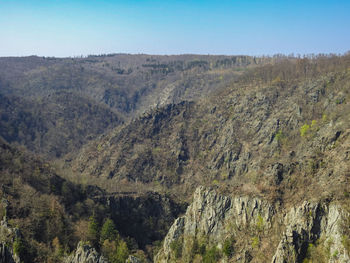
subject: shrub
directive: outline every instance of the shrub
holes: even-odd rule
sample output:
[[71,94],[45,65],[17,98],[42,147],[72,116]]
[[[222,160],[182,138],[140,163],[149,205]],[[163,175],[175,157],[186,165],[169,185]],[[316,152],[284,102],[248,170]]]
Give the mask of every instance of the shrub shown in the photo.
[[223,247],[223,252],[228,258],[232,257],[232,256],[234,252],[234,245],[235,241],[233,237],[229,237],[231,238],[227,238],[224,242]]
[[275,134],[275,138],[277,142],[281,142],[281,140],[284,136],[282,130],[277,130],[279,131]]
[[311,124],[311,128],[315,128],[317,124],[317,121],[316,120],[312,120]]
[[259,231],[262,231],[264,226],[264,221],[261,215],[259,213],[257,217],[257,221],[256,225]]
[[17,237],[16,237],[13,243],[13,253],[21,258],[23,257],[25,249],[25,247],[21,238]]
[[206,244],[203,242],[199,242],[196,238],[193,243],[193,255],[199,254],[203,256],[205,254],[206,250]]
[[252,238],[252,248],[254,249],[258,247],[259,247],[260,243],[259,237],[255,236]]
[[218,180],[215,179],[212,181],[212,185],[218,186],[219,184]]
[[220,257],[220,252],[218,250],[214,245],[213,247],[206,251],[203,257],[203,263],[217,263],[219,260],[221,256]]
[[101,247],[101,251],[104,256],[110,260],[113,256],[116,251],[117,247],[117,245],[115,241],[111,241],[107,239],[103,242],[103,243]]
[[316,244],[316,245],[310,243],[307,250],[306,257],[303,261],[303,263],[314,262],[323,263],[328,262],[328,260],[326,254],[325,255],[326,250],[324,246],[320,244]]
[[175,258],[179,259],[182,255],[182,249],[183,243],[182,239],[178,239],[174,241],[170,244],[170,247],[174,254]]
[[310,127],[308,124],[304,124],[300,129],[300,133],[301,137],[305,137],[303,136],[307,135],[308,131],[309,131]]
[[350,238],[348,236],[344,235],[343,234],[341,242],[345,249],[348,254],[350,253]]
[[322,117],[322,121],[325,122],[326,122],[328,118],[327,114],[323,114]]
[[222,172],[221,175],[221,179],[223,180],[227,180],[229,178],[229,174],[226,172]]

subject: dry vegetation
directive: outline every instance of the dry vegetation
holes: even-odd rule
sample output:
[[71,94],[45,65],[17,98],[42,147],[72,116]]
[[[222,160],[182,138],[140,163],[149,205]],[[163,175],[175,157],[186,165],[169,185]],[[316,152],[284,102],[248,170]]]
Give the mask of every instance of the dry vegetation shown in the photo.
[[[6,141],[1,140],[0,164],[2,195],[10,201],[8,216],[11,225],[20,227],[27,248],[23,260],[27,262],[57,262],[74,248],[79,240],[88,240],[113,257],[119,245],[134,251],[142,247],[150,257],[157,246],[154,242],[163,238],[171,222],[183,209],[180,204],[170,203],[174,213],[163,218],[160,214],[153,216],[136,209],[140,202],[154,203],[168,195],[178,203],[189,199],[197,185],[213,186],[226,194],[260,196],[280,204],[286,208],[303,200],[338,200],[345,203],[349,200],[350,94],[350,54],[341,56],[323,55],[300,58],[278,56],[271,58],[189,56],[174,57],[114,55],[97,57],[61,59],[31,57],[27,58],[0,58],[0,134]],[[105,203],[106,197],[114,197],[135,205],[135,209],[145,220],[133,230],[143,227],[156,235],[143,237],[128,230],[125,223],[133,219],[114,215]],[[98,234],[108,217],[112,217],[119,234],[102,242],[89,233],[93,215],[98,227]],[[264,262],[264,256],[271,254],[271,248],[262,246],[254,252]],[[161,197],[143,198],[149,190],[162,193]],[[260,244],[269,237],[257,232]],[[257,240],[247,240],[249,246],[256,246]],[[44,161],[37,156],[27,153],[26,149],[40,155]],[[209,256],[216,257],[214,249]],[[124,223],[117,222],[122,218]]]

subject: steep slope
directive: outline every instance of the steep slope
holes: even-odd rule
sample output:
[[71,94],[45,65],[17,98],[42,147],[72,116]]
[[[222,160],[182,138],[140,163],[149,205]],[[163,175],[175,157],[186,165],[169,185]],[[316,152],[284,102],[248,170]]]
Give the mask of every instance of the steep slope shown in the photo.
[[[147,113],[124,127],[118,129],[85,147],[73,163],[73,170],[85,177],[99,177],[100,183],[105,182],[105,187],[119,185],[135,187],[135,183],[139,182],[160,189],[167,189],[182,196],[191,194],[196,185],[217,185],[230,192],[255,193],[274,199],[282,199],[286,202],[296,202],[306,198],[318,197],[319,193],[325,196],[342,198],[347,189],[348,172],[347,149],[349,141],[348,113],[350,109],[348,102],[350,80],[349,63],[349,55],[344,57],[316,58],[312,60],[284,61],[279,64],[265,66],[251,71],[231,86],[218,94],[194,103],[185,102],[166,106]],[[313,186],[308,189],[305,185]]]
[[0,133],[6,140],[26,146],[30,150],[50,158],[56,158],[78,149],[85,143],[111,128],[118,126],[124,121],[137,116],[141,113],[157,106],[187,100],[196,100],[225,86],[249,67],[254,67],[260,64],[271,62],[279,58],[256,58],[245,56],[226,57],[222,56],[197,56],[193,55],[173,56],[121,55],[90,56],[85,58],[66,58],[62,59],[33,57],[17,58],[0,58],[0,78],[1,114],[0,123],[3,128]]
[[164,241],[163,247],[155,258],[155,262],[271,262],[275,263],[282,262],[341,262],[350,262],[349,247],[346,243],[349,239],[348,223],[350,218],[349,206],[341,203],[325,201],[317,202],[304,202],[287,210],[278,203],[270,203],[252,196],[222,196],[214,191],[199,187],[194,194],[192,203],[188,208],[185,215],[175,221]]
[[[195,196],[185,215],[175,220],[155,261],[214,262],[283,262],[287,261],[347,262],[350,240],[349,217],[350,75],[350,56],[321,56],[309,58],[256,59],[247,57],[167,56],[162,57],[114,55],[109,56],[68,59],[27,58],[19,63],[14,58],[4,60],[15,70],[6,72],[6,66],[0,66],[1,77],[0,132],[9,142],[0,139],[0,179],[3,202],[0,217],[6,214],[10,228],[18,225],[21,234],[9,244],[18,246],[21,260],[28,262],[60,262],[64,259],[75,261],[91,255],[98,261],[101,253],[108,260],[124,262],[130,253],[140,255],[142,259],[152,258],[174,219],[184,212],[185,205],[195,190]],[[51,158],[64,157],[64,171],[54,168],[51,163],[29,153],[18,144],[24,145],[32,151]],[[79,245],[75,253],[68,257],[80,241],[89,242],[89,246]],[[207,190],[199,185],[214,187],[216,191]]]
[[[28,262],[47,259],[48,254],[52,252],[50,245],[52,240],[56,237],[65,245],[69,245],[69,240],[72,236],[71,229],[72,225],[66,213],[65,204],[71,203],[71,207],[75,205],[72,199],[77,201],[81,200],[80,191],[77,187],[58,176],[51,166],[34,157],[16,149],[10,146],[1,139],[0,142],[0,176],[2,202],[1,205],[1,217],[4,216],[5,224],[18,227],[20,232],[12,242],[17,242],[16,254],[20,257],[21,261]],[[66,193],[65,196],[61,196],[62,191]],[[2,231],[1,239],[4,233]]]
[[0,58],[0,78],[4,86],[3,91],[7,93],[30,96],[37,98],[50,94],[59,90],[72,91],[85,95],[99,103],[103,103],[126,114],[139,110],[144,111],[155,105],[160,104],[205,96],[209,91],[217,89],[217,84],[225,80],[230,81],[233,72],[237,74],[248,67],[275,61],[279,58],[257,58],[245,56],[202,56],[192,55],[170,56],[132,55],[116,54],[118,55],[90,56],[86,58],[67,58],[63,59],[30,57],[24,58]]
[[[104,251],[103,226],[107,220],[112,220],[115,229],[110,230],[116,234],[116,249],[120,246],[124,246],[125,257],[140,249],[148,249],[144,257],[152,257],[152,244],[163,239],[175,218],[184,211],[184,205],[176,202],[167,196],[155,193],[117,193],[109,194],[95,186],[84,184],[75,184],[61,177],[58,172],[51,164],[20,150],[14,148],[0,138],[0,180],[2,201],[0,205],[0,216],[3,220],[0,226],[0,243],[7,248],[2,249],[4,258],[12,256],[12,250],[6,250],[12,247],[15,255],[20,258],[21,262],[61,262],[65,256],[75,249],[80,240],[93,244],[99,253],[108,254]],[[96,233],[91,230],[91,225],[95,225]],[[108,251],[114,251],[110,247]],[[11,231],[11,235],[6,233]]]
[[50,158],[55,158],[60,157],[79,148],[88,141],[109,130],[121,124],[124,120],[118,115],[105,106],[96,104],[90,100],[73,93],[61,91],[53,94],[45,98],[30,99],[14,96],[5,96],[0,94],[0,135],[8,142],[26,146],[30,150],[34,152]]

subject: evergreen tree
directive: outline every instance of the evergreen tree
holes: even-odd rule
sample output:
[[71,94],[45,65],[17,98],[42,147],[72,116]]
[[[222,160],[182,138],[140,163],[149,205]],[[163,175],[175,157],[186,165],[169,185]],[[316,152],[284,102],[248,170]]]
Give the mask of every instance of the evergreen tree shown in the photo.
[[99,235],[99,225],[94,215],[89,218],[88,229],[88,241],[90,241],[93,246],[94,246],[98,245]]
[[100,239],[101,245],[106,240],[112,241],[117,239],[118,237],[118,233],[115,226],[114,222],[110,219],[107,219],[103,225],[101,229]]

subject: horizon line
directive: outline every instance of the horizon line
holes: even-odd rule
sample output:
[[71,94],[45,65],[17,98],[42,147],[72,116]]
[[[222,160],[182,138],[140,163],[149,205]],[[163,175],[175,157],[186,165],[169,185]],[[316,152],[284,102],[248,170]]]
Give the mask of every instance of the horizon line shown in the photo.
[[210,56],[214,57],[217,56],[236,57],[243,56],[259,58],[267,57],[271,57],[271,58],[275,57],[298,58],[302,57],[307,58],[315,56],[344,56],[350,54],[350,49],[347,51],[338,53],[334,52],[329,52],[323,53],[325,52],[311,53],[295,53],[293,52],[288,54],[284,53],[264,54],[255,55],[243,54],[214,54],[206,53],[208,54],[200,53],[194,53],[162,54],[140,53],[126,53],[128,52],[107,53],[82,55],[64,56],[43,56],[34,54],[30,55],[18,55],[0,56],[0,58],[27,58],[31,57],[44,58],[54,58],[58,59],[73,58],[79,58],[100,57],[104,57],[121,55],[138,56],[144,55],[145,56],[158,56],[162,57],[179,56]]

